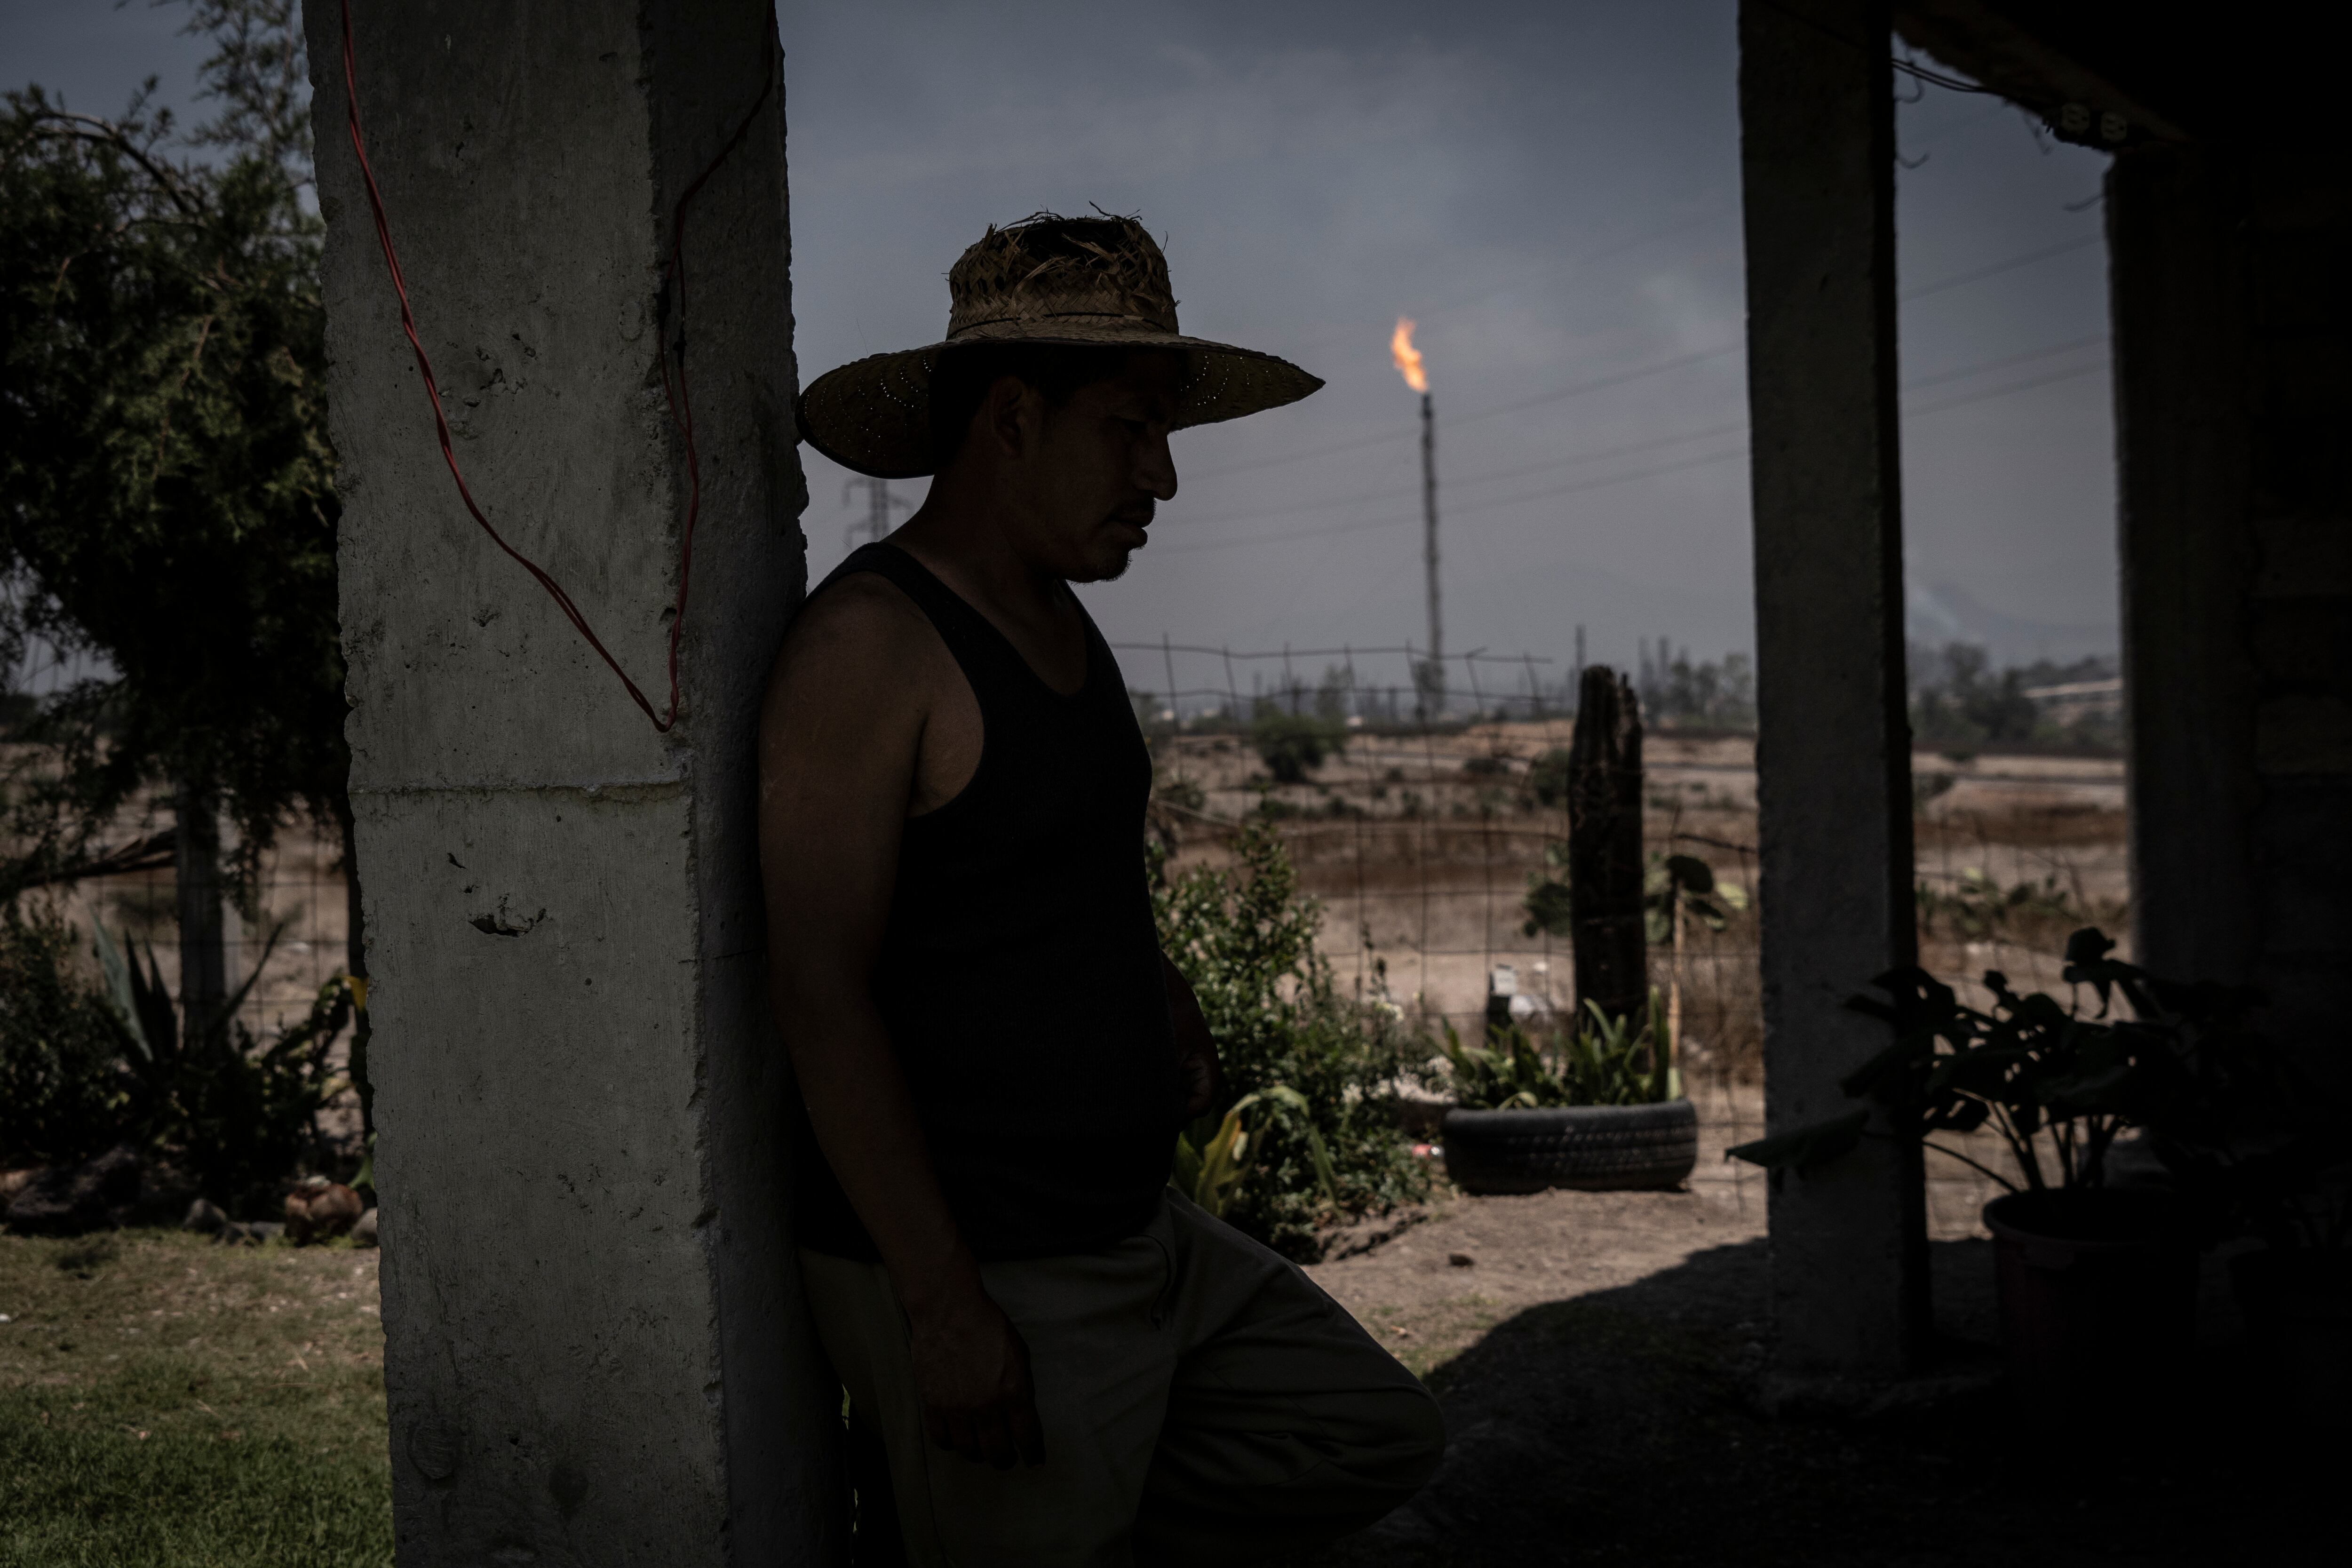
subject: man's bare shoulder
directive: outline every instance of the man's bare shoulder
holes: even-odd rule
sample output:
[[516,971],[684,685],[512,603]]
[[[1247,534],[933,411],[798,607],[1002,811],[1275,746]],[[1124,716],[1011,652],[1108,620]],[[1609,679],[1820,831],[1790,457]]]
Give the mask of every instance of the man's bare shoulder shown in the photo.
[[808,602],[793,618],[778,657],[773,683],[776,694],[791,700],[866,703],[881,699],[895,708],[919,710],[949,656],[927,616],[901,590],[876,573],[865,573],[835,582]]
[[874,572],[864,572],[832,584],[801,607],[784,638],[778,669],[832,678],[885,667],[899,677],[929,664],[940,645],[929,620],[896,584]]

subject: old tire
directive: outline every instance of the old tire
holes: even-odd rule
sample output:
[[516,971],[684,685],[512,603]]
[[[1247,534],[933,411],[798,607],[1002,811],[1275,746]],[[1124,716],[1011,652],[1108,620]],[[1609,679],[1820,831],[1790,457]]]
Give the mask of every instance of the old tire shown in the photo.
[[1490,1110],[1451,1109],[1444,1115],[1441,1134],[1448,1174],[1465,1191],[1481,1194],[1532,1193],[1552,1187],[1598,1191],[1674,1188],[1685,1180],[1696,1164],[1697,1124],[1693,1102],[1680,1099],[1654,1104]]

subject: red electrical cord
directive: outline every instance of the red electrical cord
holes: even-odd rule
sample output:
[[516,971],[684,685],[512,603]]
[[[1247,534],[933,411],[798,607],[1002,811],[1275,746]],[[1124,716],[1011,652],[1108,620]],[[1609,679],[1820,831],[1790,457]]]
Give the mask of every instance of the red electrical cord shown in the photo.
[[350,0],[341,0],[343,72],[345,76],[348,131],[371,204],[375,228],[399,305],[403,329],[414,353],[432,408],[439,447],[466,509],[491,541],[539,583],[585,641],[600,656],[659,732],[667,732],[677,721],[679,701],[677,658],[685,616],[700,490],[698,462],[685,372],[685,279],[683,238],[688,205],[744,138],[772,90],[775,76],[773,58],[768,60],[761,91],[730,138],[681,195],[674,209],[670,253],[664,285],[665,301],[672,279],[677,287],[678,362],[674,386],[667,338],[659,343],[664,385],[671,415],[683,438],[688,463],[689,493],[681,538],[679,581],[667,644],[668,705],[666,716],[659,713],[602,643],[572,597],[546,571],[507,542],[476,502],[455,457],[450,431],[429,359],[422,344],[380,191],[365,150],[359,108]]

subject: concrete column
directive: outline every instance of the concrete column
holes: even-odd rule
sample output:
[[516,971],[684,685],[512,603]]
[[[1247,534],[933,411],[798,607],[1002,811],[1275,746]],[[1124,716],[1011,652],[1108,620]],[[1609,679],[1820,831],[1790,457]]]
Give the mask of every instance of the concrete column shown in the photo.
[[2236,184],[2210,153],[2187,148],[2139,151],[2115,160],[2106,183],[2119,482],[2119,517],[2136,956],[2167,977],[2248,983],[2254,979],[2262,932],[2252,833],[2261,791],[2255,766],[2256,679],[2246,603],[2253,574],[2242,216]]
[[689,214],[686,318],[702,490],[675,731],[659,735],[541,590],[468,521],[442,463],[345,131],[340,5],[305,6],[313,69],[343,528],[341,563],[358,856],[366,894],[395,1519],[404,1568],[499,1563],[780,1563],[834,1560],[838,1400],[799,1304],[783,1205],[786,1069],[765,1017],[751,743],[758,691],[804,575],[794,437],[781,59],[766,0],[359,0],[358,83],[372,157],[468,480],[496,524],[561,582],[657,706],[689,475],[662,392],[660,281],[673,206],[773,80],[764,106]]
[[[1757,603],[1760,885],[1768,1131],[1777,1133],[1850,1109],[1838,1080],[1888,1042],[1885,1028],[1841,1005],[1884,969],[1915,961],[1909,745],[1906,710],[1894,279],[1892,97],[1887,7],[1860,0],[1742,0],[1740,74]],[[1772,1300],[1780,1372],[1796,1379],[1894,1377],[1912,1364],[1927,1322],[1923,1194],[1916,1144],[1875,1138],[1833,1166],[1780,1183],[1769,1198]]]

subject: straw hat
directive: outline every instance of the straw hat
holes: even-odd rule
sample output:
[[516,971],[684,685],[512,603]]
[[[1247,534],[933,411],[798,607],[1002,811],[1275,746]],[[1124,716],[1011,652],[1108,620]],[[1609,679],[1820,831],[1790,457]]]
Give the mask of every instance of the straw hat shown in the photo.
[[893,479],[929,475],[937,468],[929,421],[929,387],[940,356],[985,345],[1035,344],[1183,350],[1188,366],[1177,390],[1173,429],[1222,421],[1296,402],[1321,387],[1322,380],[1276,356],[1181,334],[1164,255],[1138,221],[1118,216],[1071,218],[1040,213],[989,233],[965,251],[949,273],[951,310],[946,340],[921,348],[871,356],[826,373],[807,388],[795,405],[802,438],[838,464],[873,477]]

